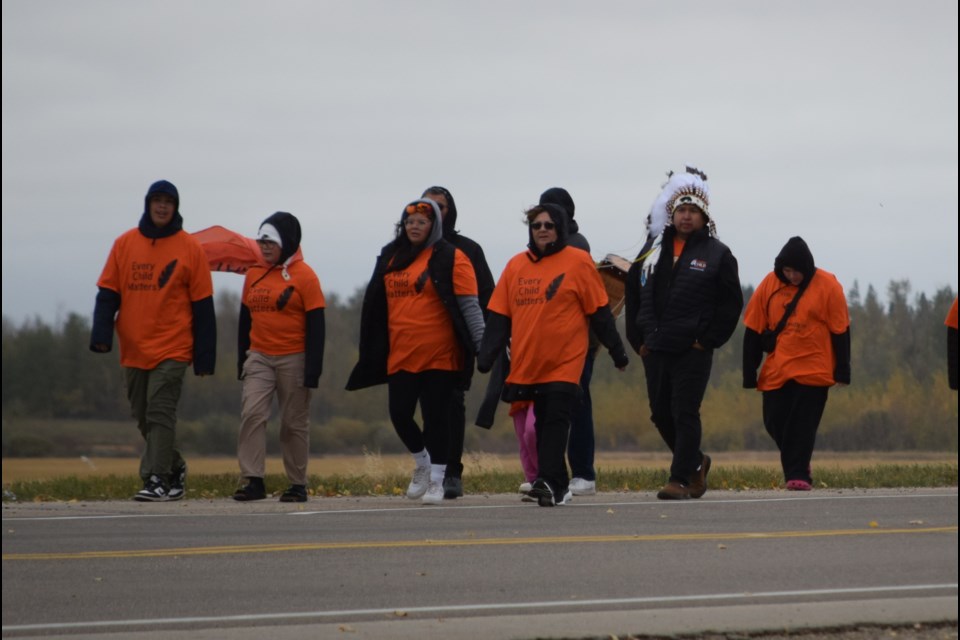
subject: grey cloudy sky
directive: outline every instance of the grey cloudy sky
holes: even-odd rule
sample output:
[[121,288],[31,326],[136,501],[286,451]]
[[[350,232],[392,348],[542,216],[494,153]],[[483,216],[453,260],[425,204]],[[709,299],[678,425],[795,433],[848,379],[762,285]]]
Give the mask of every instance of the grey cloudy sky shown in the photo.
[[[368,280],[378,248],[389,240],[402,207],[432,183],[449,187],[458,204],[461,231],[483,244],[495,276],[527,240],[520,213],[548,186],[565,186],[576,200],[578,220],[598,259],[610,252],[633,258],[643,236],[643,220],[668,170],[695,163],[709,175],[718,232],[739,259],[743,283],[759,283],[788,236],[802,235],[820,266],[834,272],[845,286],[873,284],[882,294],[891,279],[910,279],[915,292],[957,287],[958,69],[957,3],[953,0],[744,1],[423,1],[249,2],[233,0],[3,1],[2,314],[17,323],[38,316],[49,322],[92,310],[98,276],[114,237],[137,223],[147,185],[162,177],[178,185],[186,228],[192,232],[217,223],[252,236],[265,216],[279,209],[296,213],[304,229],[303,251],[328,292],[348,296]],[[239,290],[240,277],[217,273],[215,287]]]

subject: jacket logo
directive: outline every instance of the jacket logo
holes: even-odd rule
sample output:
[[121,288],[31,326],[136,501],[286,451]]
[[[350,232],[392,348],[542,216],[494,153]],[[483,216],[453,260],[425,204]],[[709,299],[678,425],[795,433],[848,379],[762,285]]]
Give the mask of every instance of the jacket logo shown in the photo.
[[699,259],[693,259],[690,263],[690,268],[694,270],[701,271],[705,271],[707,267],[707,262],[703,260]]
[[558,291],[565,276],[565,274],[561,273],[549,284],[545,291],[544,297],[546,301],[550,301],[554,297]]
[[414,285],[415,290],[418,294],[422,293],[424,287],[429,276],[429,270],[425,269],[418,277]]
[[163,269],[159,276],[157,283],[158,289],[163,289],[172,275],[177,265],[177,259],[174,259]]
[[278,311],[282,311],[289,301],[294,291],[294,286],[289,286],[284,289],[278,297],[276,303],[276,307]]

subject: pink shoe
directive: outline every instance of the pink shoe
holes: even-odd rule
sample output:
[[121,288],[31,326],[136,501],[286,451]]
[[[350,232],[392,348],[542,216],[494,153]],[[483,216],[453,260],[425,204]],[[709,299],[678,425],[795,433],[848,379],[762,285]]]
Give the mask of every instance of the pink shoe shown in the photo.
[[792,491],[812,491],[812,484],[804,480],[798,479],[794,479],[786,482],[786,489]]

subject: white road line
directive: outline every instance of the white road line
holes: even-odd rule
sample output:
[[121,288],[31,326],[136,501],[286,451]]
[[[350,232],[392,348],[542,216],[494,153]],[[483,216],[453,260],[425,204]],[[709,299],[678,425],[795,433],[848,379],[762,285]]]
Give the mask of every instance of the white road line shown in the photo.
[[736,593],[634,598],[549,601],[539,602],[407,607],[400,606],[388,608],[321,611],[294,613],[273,613],[226,616],[203,616],[172,618],[164,618],[13,625],[2,626],[2,632],[73,630],[96,628],[122,628],[140,626],[148,627],[205,623],[257,622],[283,620],[345,618],[361,616],[407,614],[426,614],[431,615],[455,612],[481,612],[507,610],[581,607],[586,606],[599,607],[606,606],[650,604],[666,604],[702,601],[724,601],[806,597],[814,596],[863,595],[897,592],[912,592],[959,589],[957,583],[919,585],[895,585],[875,587]]
[[[237,511],[214,513],[183,513],[111,514],[74,516],[47,516],[3,517],[1,522],[50,521],[153,518],[178,518],[308,516],[336,515],[411,511],[418,512],[441,510],[492,510],[533,509],[531,504],[515,504],[485,505],[452,504],[440,506],[425,506],[418,504],[405,507],[391,507],[260,513]],[[739,499],[717,499],[694,501],[665,501],[653,499],[639,501],[591,502],[573,502],[564,506],[563,510],[572,509],[641,506],[656,504],[666,508],[681,507],[687,509],[719,504],[749,505],[782,502],[794,503],[820,501],[874,500],[933,498],[959,499],[955,489],[952,493],[929,494],[800,496],[793,495],[783,497],[755,498],[745,495]]]

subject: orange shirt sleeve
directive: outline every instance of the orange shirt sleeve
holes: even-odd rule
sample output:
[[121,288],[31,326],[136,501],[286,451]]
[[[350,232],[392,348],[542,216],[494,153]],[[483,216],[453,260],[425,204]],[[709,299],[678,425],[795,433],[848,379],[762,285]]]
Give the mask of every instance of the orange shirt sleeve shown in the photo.
[[456,249],[454,262],[453,279],[454,295],[478,295],[478,286],[474,269],[469,259],[460,249]]

